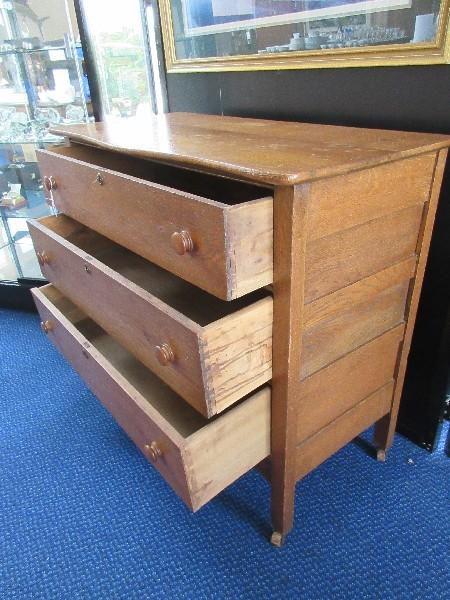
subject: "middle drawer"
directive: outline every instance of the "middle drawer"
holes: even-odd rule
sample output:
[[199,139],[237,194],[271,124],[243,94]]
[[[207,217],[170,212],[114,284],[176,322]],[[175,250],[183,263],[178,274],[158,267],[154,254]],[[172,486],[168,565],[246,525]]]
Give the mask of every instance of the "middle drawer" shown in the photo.
[[29,222],[30,231],[43,273],[57,288],[202,414],[208,417],[215,415],[271,379],[273,301],[268,292],[263,289],[231,302],[222,301],[158,267],[66,216],[60,215]]

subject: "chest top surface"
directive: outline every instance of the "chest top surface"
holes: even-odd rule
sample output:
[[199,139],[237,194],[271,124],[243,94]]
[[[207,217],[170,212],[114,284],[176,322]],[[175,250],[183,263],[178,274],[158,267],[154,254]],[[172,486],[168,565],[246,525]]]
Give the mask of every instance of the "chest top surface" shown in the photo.
[[134,119],[115,122],[54,126],[51,132],[68,137],[72,141],[144,158],[162,161],[219,175],[238,178],[262,184],[275,185],[291,185],[358,170],[450,146],[450,136],[442,135],[289,122],[183,113],[172,113],[143,120]]

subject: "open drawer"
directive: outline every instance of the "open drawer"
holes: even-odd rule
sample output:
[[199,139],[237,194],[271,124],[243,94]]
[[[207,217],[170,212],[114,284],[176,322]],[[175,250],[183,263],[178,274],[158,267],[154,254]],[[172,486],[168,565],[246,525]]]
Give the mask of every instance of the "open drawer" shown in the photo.
[[271,379],[273,301],[268,291],[260,290],[230,302],[220,300],[162,269],[64,215],[29,222],[29,228],[43,272],[49,281],[201,413],[208,417],[220,412],[258,387]]
[[52,196],[57,209],[114,241],[214,295],[225,300],[236,298],[271,283],[273,276],[273,202],[270,191],[248,184],[196,172],[82,145],[69,146],[37,151],[44,186]]
[[212,421],[208,421],[190,407],[185,402],[91,320],[53,286],[49,285],[32,291],[42,320],[41,326],[51,340],[78,372],[93,392],[181,498],[195,511],[270,454],[270,387],[264,388]]

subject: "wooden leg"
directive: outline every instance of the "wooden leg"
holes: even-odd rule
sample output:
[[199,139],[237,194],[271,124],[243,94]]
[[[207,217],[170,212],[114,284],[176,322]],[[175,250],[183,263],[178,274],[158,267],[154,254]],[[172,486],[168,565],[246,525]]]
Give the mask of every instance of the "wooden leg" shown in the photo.
[[376,457],[379,462],[385,462],[386,458],[386,454],[390,447],[392,446],[395,429],[396,416],[391,412],[383,417],[375,424],[374,443],[376,450]]
[[298,390],[300,375],[300,359],[302,334],[304,273],[305,240],[307,203],[300,188],[287,188],[276,189],[274,204],[274,281],[273,286],[274,300],[272,374],[271,441],[271,477],[273,534],[271,540],[276,547],[281,546],[293,525],[296,472],[295,456],[298,404]]
[[271,538],[271,542],[274,546],[281,547],[293,525],[294,515],[295,489],[295,484],[285,486],[281,489],[272,485],[272,516],[273,532]]

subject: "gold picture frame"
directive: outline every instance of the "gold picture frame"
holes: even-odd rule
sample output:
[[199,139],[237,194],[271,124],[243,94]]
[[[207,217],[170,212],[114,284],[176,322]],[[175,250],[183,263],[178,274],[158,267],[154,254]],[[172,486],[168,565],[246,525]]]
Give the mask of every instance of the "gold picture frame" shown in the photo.
[[[342,47],[283,51],[284,46],[274,47],[282,50],[274,52],[259,50],[260,53],[239,53],[235,55],[186,57],[177,56],[177,43],[180,47],[180,38],[185,41],[197,40],[203,35],[205,40],[214,35],[236,35],[236,31],[242,32],[246,29],[256,31],[262,20],[261,28],[286,26],[294,20],[291,14],[284,19],[269,25],[261,19],[253,19],[221,24],[220,26],[207,24],[199,27],[186,26],[186,16],[180,17],[180,3],[192,3],[197,0],[158,0],[161,22],[167,71],[171,73],[183,72],[240,71],[321,68],[445,64],[450,62],[450,0],[440,0],[436,31],[433,41],[396,43],[382,42],[377,45],[368,45],[361,47]],[[341,17],[345,17],[359,15],[360,5],[367,5],[368,9],[363,15],[379,15],[381,9],[385,14],[392,5],[397,12],[409,1],[409,6],[422,0],[367,0],[358,4],[358,0],[348,0],[348,12],[341,14],[345,7],[339,8],[334,7],[335,20]],[[178,30],[180,30],[180,21],[184,20],[183,36],[175,36],[173,6],[177,2]],[[310,15],[315,11],[307,11],[295,20],[295,24],[306,23],[304,14]],[[314,15],[314,19],[308,21],[308,25],[318,22],[318,16]],[[335,4],[345,4],[347,0],[334,0]],[[375,9],[370,6],[369,2],[374,2]],[[224,2],[224,0],[211,0],[217,2]],[[239,0],[246,3],[251,0]],[[324,17],[329,19],[329,13]]]

